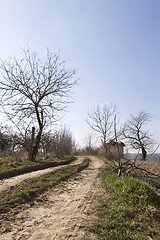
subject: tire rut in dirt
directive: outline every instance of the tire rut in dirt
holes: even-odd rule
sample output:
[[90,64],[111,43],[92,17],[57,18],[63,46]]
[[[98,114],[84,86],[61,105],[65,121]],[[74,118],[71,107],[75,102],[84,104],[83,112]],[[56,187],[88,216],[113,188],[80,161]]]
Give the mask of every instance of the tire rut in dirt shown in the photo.
[[71,179],[65,182],[59,184],[58,186],[42,195],[34,202],[33,206],[26,205],[26,208],[16,215],[15,222],[12,222],[10,232],[2,234],[2,240],[18,240],[22,239],[37,240],[43,239],[52,240],[64,240],[68,239],[72,240],[93,239],[98,239],[93,235],[87,232],[87,227],[89,223],[93,221],[95,208],[96,200],[99,194],[101,184],[100,181],[99,174],[104,167],[103,162],[92,159],[89,168],[84,170]]

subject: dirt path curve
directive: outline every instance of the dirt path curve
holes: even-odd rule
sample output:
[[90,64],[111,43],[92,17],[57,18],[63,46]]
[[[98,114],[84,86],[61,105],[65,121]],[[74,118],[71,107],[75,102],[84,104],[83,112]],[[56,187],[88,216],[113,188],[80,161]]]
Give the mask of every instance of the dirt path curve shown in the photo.
[[[14,177],[8,178],[10,179],[5,179],[0,181],[0,192],[6,190],[11,187],[21,183],[21,182],[31,178],[38,177],[44,174],[49,173],[53,171],[55,171],[63,167],[68,166],[66,165],[60,165],[60,166],[48,168],[46,169],[35,171],[28,173],[22,174]],[[68,165],[73,165],[82,163],[82,162],[84,159],[84,157],[77,157],[77,159],[73,162]]]
[[86,227],[93,220],[94,216],[95,207],[97,203],[97,199],[102,192],[100,180],[100,175],[105,166],[102,160],[92,157],[88,168],[82,171],[74,177],[65,182],[60,183],[58,186],[50,190],[44,194],[39,197],[32,205],[27,205],[15,216],[15,220],[12,221],[11,226],[10,232],[3,233],[0,238],[2,240],[63,240],[85,240],[98,239],[92,234],[87,232]]

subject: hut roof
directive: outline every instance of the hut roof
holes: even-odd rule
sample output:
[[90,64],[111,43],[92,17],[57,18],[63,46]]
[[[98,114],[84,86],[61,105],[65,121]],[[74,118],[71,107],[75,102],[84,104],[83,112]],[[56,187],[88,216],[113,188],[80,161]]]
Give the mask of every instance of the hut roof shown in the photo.
[[112,145],[113,146],[118,144],[119,145],[123,146],[124,148],[125,144],[124,143],[120,141],[121,142],[117,142],[113,140],[109,140],[107,143],[108,145]]

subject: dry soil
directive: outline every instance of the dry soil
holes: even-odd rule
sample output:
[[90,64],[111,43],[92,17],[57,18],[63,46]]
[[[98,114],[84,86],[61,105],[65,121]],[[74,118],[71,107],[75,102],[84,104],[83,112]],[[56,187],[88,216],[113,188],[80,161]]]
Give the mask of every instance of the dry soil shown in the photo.
[[[0,239],[3,240],[65,240],[87,240],[98,239],[98,237],[88,231],[88,228],[96,218],[95,212],[99,197],[104,193],[101,184],[100,177],[105,166],[103,161],[97,158],[91,157],[91,161],[89,167],[79,173],[67,181],[61,183],[43,194],[32,203],[23,205],[18,210],[13,208],[11,216],[4,215],[4,221],[3,219]],[[8,179],[5,186],[7,188],[11,186],[11,179]],[[20,176],[18,177],[11,178],[14,179],[14,184],[16,184],[16,178],[20,183]],[[83,159],[81,158],[75,161],[75,164],[80,163]],[[26,174],[21,177],[21,182],[24,178],[27,178]],[[40,174],[38,170],[34,175],[36,174]],[[27,176],[31,178],[31,175]],[[50,171],[49,169],[45,171]]]

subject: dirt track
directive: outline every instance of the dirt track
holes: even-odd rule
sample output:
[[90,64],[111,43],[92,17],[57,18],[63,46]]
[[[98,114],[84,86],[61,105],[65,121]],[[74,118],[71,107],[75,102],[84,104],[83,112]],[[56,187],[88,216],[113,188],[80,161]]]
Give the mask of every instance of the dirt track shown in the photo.
[[[28,173],[22,174],[8,179],[0,180],[0,192],[6,190],[11,187],[16,185],[19,184],[27,179],[28,179],[41,176],[41,175],[52,172],[53,171],[55,171],[65,166],[66,165],[60,165],[60,166],[48,168],[46,169],[35,171]],[[78,157],[75,161],[69,164],[70,165],[78,164],[83,163],[81,162],[85,159],[82,157]]]
[[102,171],[105,167],[103,161],[96,158],[91,158],[91,162],[88,168],[84,170],[78,174],[74,177],[65,182],[60,183],[58,186],[50,190],[44,194],[39,197],[34,203],[29,205],[25,205],[21,211],[16,214],[11,218],[10,222],[3,223],[8,225],[8,229],[4,225],[4,231],[0,238],[2,240],[27,240],[25,239],[34,240],[66,240],[68,239],[73,240],[98,239],[97,237],[87,231],[86,227],[89,226],[95,217],[94,213],[97,202],[99,195],[103,193],[100,182],[100,175]]

